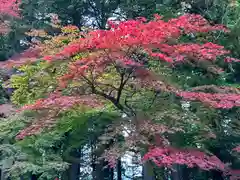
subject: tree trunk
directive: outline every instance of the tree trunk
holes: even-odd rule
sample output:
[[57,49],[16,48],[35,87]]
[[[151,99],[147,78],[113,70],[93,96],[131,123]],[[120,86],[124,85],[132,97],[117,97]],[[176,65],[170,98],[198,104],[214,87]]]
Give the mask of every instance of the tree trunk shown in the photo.
[[80,16],[75,10],[76,14],[75,12],[72,16],[73,21],[73,25],[78,26],[76,27],[81,28],[82,24],[81,20],[82,20],[81,14]]
[[69,168],[69,180],[79,180],[80,170],[80,164],[78,163],[72,163]]
[[110,180],[114,180],[114,169],[112,167],[110,170]]
[[80,174],[80,165],[81,151],[80,149],[76,149],[78,150],[74,150],[76,151],[71,153],[71,154],[73,158],[73,161],[72,159],[71,164],[68,171],[69,175],[68,174],[69,178],[67,179],[72,180],[79,180]]
[[172,180],[184,180],[182,178],[181,171],[181,167],[178,165],[173,165],[174,170],[171,172],[171,174]]
[[113,168],[108,167],[108,163],[106,161],[102,160],[98,162],[93,164],[92,166],[93,170],[92,174],[93,180],[110,180],[114,179],[114,175]]
[[214,180],[224,180],[223,175],[222,177],[222,172],[217,171],[213,171],[211,172],[212,178]]
[[150,162],[145,162],[143,166],[143,180],[156,180],[155,177],[153,168]]
[[2,174],[2,170],[0,168],[0,180],[4,180],[2,176],[4,176]]
[[117,163],[117,180],[122,180],[122,170],[121,159],[119,159]]
[[189,168],[185,167],[182,167],[182,173],[181,171],[182,175],[182,179],[185,179],[183,180],[187,179],[191,179],[190,175],[191,177],[191,172]]
[[31,175],[31,180],[37,180],[38,179],[36,175]]

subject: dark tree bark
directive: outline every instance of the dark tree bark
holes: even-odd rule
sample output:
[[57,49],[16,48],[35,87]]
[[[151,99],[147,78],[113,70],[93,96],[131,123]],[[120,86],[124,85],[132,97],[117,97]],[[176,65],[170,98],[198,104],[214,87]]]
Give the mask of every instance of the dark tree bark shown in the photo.
[[74,150],[76,151],[71,154],[73,158],[73,161],[72,161],[68,171],[69,180],[79,180],[80,174],[80,160],[81,154],[80,150]]
[[114,180],[114,169],[112,167],[110,170],[110,180]]
[[37,175],[31,175],[31,180],[37,180],[37,178],[38,180]]
[[145,162],[143,166],[143,180],[156,180],[154,173],[154,170],[150,162]]
[[184,180],[187,179],[191,179],[190,174],[191,176],[191,171],[188,169],[190,168],[184,167],[182,169],[182,177]]
[[92,174],[93,180],[113,180],[114,176],[113,168],[108,167],[108,163],[106,161],[102,160],[97,163],[95,163],[92,165],[93,169],[93,173]]
[[69,168],[69,180],[79,180],[80,170],[80,164],[78,163],[72,163]]
[[119,159],[117,163],[117,180],[122,180],[122,170],[121,159]]
[[171,174],[172,178],[172,180],[183,180],[182,173],[182,168],[178,165],[174,165],[173,167],[174,169]]
[[217,171],[213,171],[211,172],[212,176],[212,179],[215,180],[224,180],[223,175],[222,177],[222,172]]

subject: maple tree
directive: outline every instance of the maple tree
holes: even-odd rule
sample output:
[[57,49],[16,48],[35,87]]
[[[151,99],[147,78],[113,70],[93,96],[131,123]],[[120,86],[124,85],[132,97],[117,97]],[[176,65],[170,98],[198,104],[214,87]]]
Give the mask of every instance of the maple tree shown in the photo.
[[[68,63],[67,72],[59,77],[59,85],[53,93],[47,98],[38,100],[33,104],[24,106],[21,110],[28,110],[47,111],[48,116],[35,122],[30,126],[19,133],[18,138],[22,139],[26,136],[31,134],[38,133],[44,128],[51,127],[55,122],[56,117],[62,111],[77,105],[85,105],[93,107],[102,107],[104,103],[108,104],[110,102],[119,110],[127,115],[136,132],[141,131],[139,127],[142,121],[146,121],[148,119],[139,118],[139,111],[130,105],[131,98],[140,91],[147,90],[155,92],[169,93],[187,100],[196,101],[200,101],[214,108],[223,108],[227,109],[240,106],[240,96],[236,88],[233,90],[226,87],[219,88],[215,86],[221,93],[198,92],[205,88],[192,88],[193,92],[175,87],[167,82],[162,80],[162,75],[156,73],[150,65],[151,61],[157,60],[172,67],[176,67],[182,64],[200,68],[212,73],[219,74],[223,73],[222,69],[216,65],[218,60],[233,61],[238,61],[227,56],[230,52],[224,49],[224,47],[210,42],[201,44],[189,43],[181,43],[181,37],[185,35],[201,33],[208,33],[216,31],[223,31],[228,32],[227,28],[221,25],[212,26],[203,18],[199,15],[187,14],[164,22],[159,15],[155,15],[155,19],[151,21],[141,18],[120,22],[109,22],[110,30],[94,30],[86,34],[80,33],[82,37],[69,44],[57,53],[45,56],[41,58],[51,64]],[[143,160],[151,159],[159,166],[176,164],[185,164],[191,167],[196,165],[203,169],[214,169],[225,170],[225,166],[216,156],[209,156],[201,152],[188,150],[179,150],[172,147],[165,143],[161,137],[157,137],[155,141],[160,141],[144,156]],[[20,63],[12,61],[6,65],[16,66],[24,64],[30,60],[23,59]],[[69,90],[67,95],[61,95],[61,91]],[[76,87],[84,91],[69,91],[75,89],[72,87]],[[80,54],[84,54],[79,59],[75,58]],[[167,129],[167,127],[160,126],[159,128]],[[77,28],[69,28],[74,30]]]

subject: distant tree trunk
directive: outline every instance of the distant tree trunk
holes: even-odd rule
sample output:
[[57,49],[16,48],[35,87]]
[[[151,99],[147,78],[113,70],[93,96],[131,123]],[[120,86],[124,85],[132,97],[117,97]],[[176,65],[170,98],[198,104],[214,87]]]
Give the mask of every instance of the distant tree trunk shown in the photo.
[[78,163],[72,163],[69,168],[69,180],[79,180],[80,170],[80,164]]
[[164,180],[169,180],[170,177],[169,170],[168,168],[164,168],[164,173],[163,177],[164,175]]
[[38,180],[37,175],[33,175],[35,174],[31,175],[31,180],[37,180],[37,178]]
[[157,180],[155,179],[154,170],[150,162],[145,162],[143,166],[143,180]]
[[73,13],[72,17],[73,21],[73,25],[74,25],[80,28],[82,25],[82,21],[81,23],[82,19],[81,15],[77,13]]
[[2,170],[0,168],[0,180],[4,180],[2,176]]
[[105,161],[104,164],[103,168],[104,168],[102,172],[103,172],[103,179],[106,180],[113,180],[114,176],[113,172],[113,168],[111,168],[108,166],[108,162]]
[[212,171],[210,172],[212,176],[212,179],[215,180],[224,180],[223,175],[222,177],[222,172],[216,171]]
[[117,163],[117,180],[122,180],[122,170],[121,159],[119,159]]
[[108,145],[104,145],[100,147],[96,148],[96,142],[93,142],[91,145],[91,155],[92,167],[93,171],[92,172],[92,176],[93,180],[113,180],[114,178],[114,169],[110,167],[108,162],[103,159],[98,159],[103,153],[105,149],[108,149],[111,143],[111,141]]
[[186,167],[183,167],[182,170],[182,178],[185,180],[186,179],[190,179],[191,177],[190,178],[191,173],[190,169]]
[[77,150],[70,155],[72,155],[74,160],[72,162],[70,166],[68,172],[69,170],[68,174],[69,172],[69,178],[67,179],[72,180],[79,180],[80,174],[80,161],[81,153],[79,149]]
[[114,180],[114,169],[112,167],[110,170],[110,180]]
[[96,163],[92,163],[94,164],[92,166],[93,170],[92,174],[93,180],[113,180],[114,177],[113,172],[113,168],[108,167],[108,163],[106,161],[102,160]]
[[181,167],[178,165],[173,165],[174,170],[171,172],[171,174],[172,180],[183,180],[182,175],[181,171],[182,173],[182,171]]

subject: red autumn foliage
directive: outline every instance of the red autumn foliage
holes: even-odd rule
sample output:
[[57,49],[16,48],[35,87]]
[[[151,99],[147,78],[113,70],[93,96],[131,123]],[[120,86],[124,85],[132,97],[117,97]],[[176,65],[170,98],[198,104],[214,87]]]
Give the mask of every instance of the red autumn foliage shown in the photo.
[[1,14],[5,15],[9,15],[17,17],[19,16],[19,8],[20,0],[0,0],[0,16]]
[[181,92],[177,94],[185,99],[193,101],[197,100],[207,104],[214,108],[218,108],[229,109],[235,107],[240,107],[240,94],[230,94],[216,93],[212,93],[194,92]]
[[226,175],[224,176],[229,176],[229,179],[232,180],[239,180],[240,178],[240,170],[232,169],[229,170],[224,173]]
[[46,128],[49,128],[53,126],[54,126],[55,122],[56,121],[52,118],[47,116],[43,118],[38,120],[38,122],[36,122],[32,123],[32,124],[23,130],[18,133],[16,137],[17,140],[21,140],[25,138],[23,137],[39,134]]
[[72,56],[72,55],[89,50],[101,50],[107,49],[113,52],[120,51],[126,55],[124,50],[128,50],[127,47],[136,48],[140,47],[149,52],[154,48],[159,48],[161,52],[160,54],[156,53],[148,53],[153,56],[157,56],[161,59],[169,62],[176,61],[189,57],[189,55],[193,55],[198,58],[209,60],[214,60],[221,55],[230,53],[224,49],[224,47],[211,43],[207,43],[203,45],[195,44],[185,44],[171,45],[170,43],[177,41],[182,35],[197,32],[207,32],[219,30],[227,31],[227,29],[219,25],[215,26],[211,26],[205,19],[198,15],[193,15],[187,14],[178,18],[170,20],[166,22],[158,18],[147,23],[142,19],[125,21],[118,24],[112,22],[108,22],[111,26],[111,30],[98,30],[90,32],[87,38],[81,38],[79,41],[68,46],[61,52],[51,59],[58,59],[62,57]]
[[42,118],[41,118],[36,122],[35,122],[19,133],[16,138],[19,139],[23,139],[24,137],[40,133],[44,128],[48,128],[53,126],[56,122],[56,118],[55,117],[61,112],[65,110],[67,110],[75,106],[80,104],[83,106],[90,107],[94,107],[94,108],[103,106],[100,100],[93,96],[66,96],[62,95],[59,93],[51,93],[48,98],[40,99],[35,102],[35,104],[27,105],[17,111],[30,110],[35,110],[42,111],[50,109],[52,111],[50,111]]
[[7,16],[19,17],[19,8],[20,0],[0,0],[0,35],[5,34],[9,31],[10,27],[9,22],[7,21],[2,17]]
[[227,57],[225,58],[225,62],[229,62],[227,63],[232,62],[240,62],[240,60],[235,58]]
[[5,33],[9,31],[9,27],[10,27],[8,22],[5,22],[0,19],[0,35],[7,34]]
[[13,67],[14,66],[20,66],[24,65],[28,63],[30,64],[36,61],[36,58],[40,58],[40,54],[41,50],[37,47],[32,47],[28,49],[19,54],[14,55],[7,61],[2,62],[0,63],[1,67],[7,68],[8,69]]
[[240,152],[240,145],[236,147],[232,150],[237,152],[240,153]]
[[64,96],[58,93],[53,93],[55,94],[50,94],[48,98],[40,99],[35,102],[35,104],[27,105],[20,109],[20,111],[25,110],[33,110],[52,109],[56,109],[56,107],[63,111],[69,109],[75,105],[81,104],[86,106],[93,107],[102,106],[99,100],[93,98],[95,97],[87,96]]
[[219,170],[224,171],[225,169],[225,164],[224,164],[215,156],[210,156],[205,154],[205,153],[195,150],[180,150],[172,148],[152,148],[148,153],[144,155],[143,160],[144,161],[148,160],[152,160],[156,165],[160,167],[165,166],[170,167],[175,164],[186,165],[191,168],[196,167],[198,167],[204,170],[218,169]]

